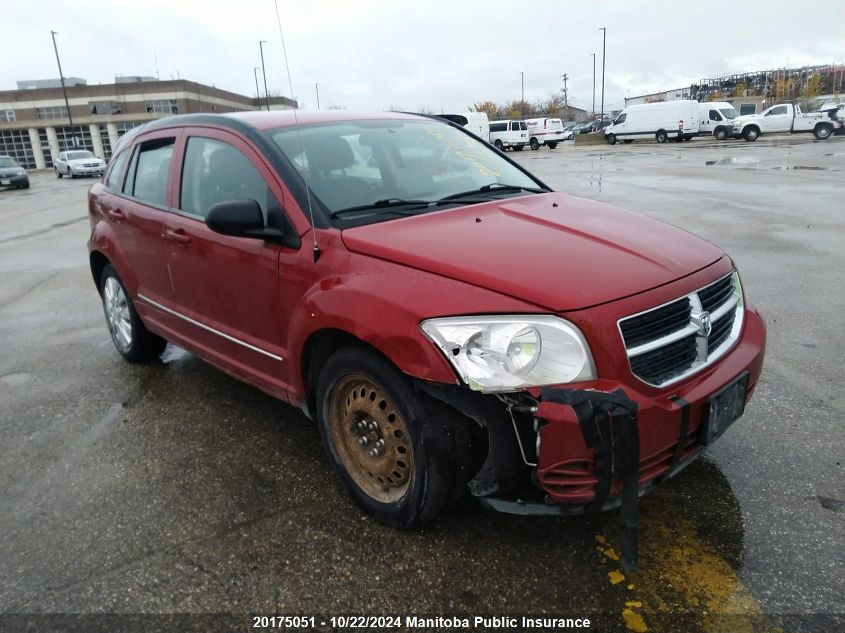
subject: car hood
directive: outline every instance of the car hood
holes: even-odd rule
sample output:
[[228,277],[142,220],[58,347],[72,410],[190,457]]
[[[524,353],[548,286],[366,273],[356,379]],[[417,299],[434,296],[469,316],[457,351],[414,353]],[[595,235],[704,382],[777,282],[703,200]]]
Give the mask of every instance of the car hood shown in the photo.
[[613,206],[559,193],[549,193],[495,201],[348,229],[342,232],[343,243],[352,251],[456,279],[527,301],[554,311],[576,310],[633,295],[670,282],[708,266],[724,256],[719,248],[676,227]]
[[95,157],[93,158],[76,159],[72,159],[65,161],[70,165],[76,165],[81,166],[87,164],[93,163],[98,164],[104,164],[104,161]]
[[16,176],[22,168],[20,167],[0,167],[0,176],[7,177]]

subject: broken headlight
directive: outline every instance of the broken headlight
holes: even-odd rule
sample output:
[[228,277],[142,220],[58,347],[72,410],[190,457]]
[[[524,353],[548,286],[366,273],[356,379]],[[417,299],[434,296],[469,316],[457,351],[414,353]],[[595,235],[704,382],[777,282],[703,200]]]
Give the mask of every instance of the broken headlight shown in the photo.
[[554,316],[513,315],[508,316],[458,317],[429,319],[421,323],[420,328],[443,352],[465,383],[473,390],[488,392],[510,391],[515,389],[596,379],[594,363],[588,346],[581,332],[571,323]]

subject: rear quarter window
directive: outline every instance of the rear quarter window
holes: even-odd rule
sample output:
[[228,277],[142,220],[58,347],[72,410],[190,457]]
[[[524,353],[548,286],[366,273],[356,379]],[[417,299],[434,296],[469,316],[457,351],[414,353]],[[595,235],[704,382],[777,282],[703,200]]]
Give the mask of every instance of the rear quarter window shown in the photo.
[[137,146],[129,168],[123,190],[124,193],[141,201],[156,206],[166,206],[166,195],[169,170],[175,144],[175,138],[166,138],[143,142]]

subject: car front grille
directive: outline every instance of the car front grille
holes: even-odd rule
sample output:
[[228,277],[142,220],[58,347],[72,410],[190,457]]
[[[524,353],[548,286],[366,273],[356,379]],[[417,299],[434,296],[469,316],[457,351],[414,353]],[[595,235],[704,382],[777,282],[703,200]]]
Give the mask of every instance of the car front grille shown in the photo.
[[742,299],[733,282],[732,273],[692,293],[668,303],[619,321],[619,328],[633,374],[651,386],[663,387],[678,381],[713,363],[727,351],[740,335],[743,317]]

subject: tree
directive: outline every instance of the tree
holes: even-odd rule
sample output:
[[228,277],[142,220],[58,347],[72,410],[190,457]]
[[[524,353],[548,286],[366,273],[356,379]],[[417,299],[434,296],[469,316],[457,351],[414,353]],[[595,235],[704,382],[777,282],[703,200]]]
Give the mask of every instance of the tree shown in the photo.
[[472,112],[482,112],[488,115],[488,119],[497,119],[498,106],[493,102],[488,100],[477,102],[467,108]]

